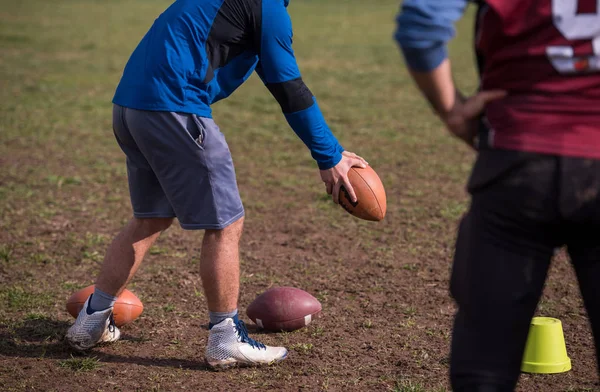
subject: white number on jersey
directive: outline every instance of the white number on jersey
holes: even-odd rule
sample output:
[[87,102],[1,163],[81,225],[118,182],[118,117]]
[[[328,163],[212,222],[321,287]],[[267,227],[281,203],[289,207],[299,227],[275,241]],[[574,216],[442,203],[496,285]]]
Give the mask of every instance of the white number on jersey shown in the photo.
[[591,40],[593,52],[583,56],[575,56],[573,48],[565,45],[557,46],[548,46],[546,52],[549,59],[555,68],[561,73],[577,73],[596,72],[600,71],[600,0],[596,0],[596,13],[577,13],[579,2],[586,1],[595,1],[593,0],[552,0],[552,10],[553,22],[555,26],[567,40]]

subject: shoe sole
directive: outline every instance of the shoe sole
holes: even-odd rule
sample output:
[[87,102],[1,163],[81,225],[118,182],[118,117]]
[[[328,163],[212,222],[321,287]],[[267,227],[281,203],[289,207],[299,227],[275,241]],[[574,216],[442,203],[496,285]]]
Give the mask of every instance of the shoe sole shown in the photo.
[[104,345],[111,343],[113,343],[119,340],[121,335],[119,330],[117,337],[113,339],[103,340],[104,336],[101,339],[101,340],[94,344],[88,347],[82,347],[77,343],[70,340],[67,335],[65,335],[64,340],[68,345],[70,347],[76,351],[81,352],[85,352],[91,350],[92,348]]
[[287,358],[288,354],[287,351],[284,356],[280,358],[267,363],[253,362],[241,362],[235,359],[229,360],[220,361],[216,361],[212,362],[205,358],[205,361],[209,369],[216,371],[221,371],[233,368],[259,367],[265,367],[277,364]]
[[78,352],[82,352],[81,353],[88,351],[94,347],[97,345],[90,346],[92,347],[87,347],[85,348],[80,346],[76,343],[73,342],[66,337],[65,336],[64,341],[71,349],[72,349]]

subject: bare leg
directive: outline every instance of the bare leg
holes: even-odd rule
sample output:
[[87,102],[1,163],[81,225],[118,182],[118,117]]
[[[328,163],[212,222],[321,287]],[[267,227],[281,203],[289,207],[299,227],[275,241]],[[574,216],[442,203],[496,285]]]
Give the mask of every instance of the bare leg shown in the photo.
[[111,295],[118,296],[123,290],[135,273],[140,265],[146,253],[158,237],[162,231],[166,230],[172,223],[173,218],[150,218],[142,219],[133,217],[115,238],[107,250],[101,270],[96,282],[96,287],[100,290]]
[[[239,240],[242,234],[243,218],[222,230],[207,230],[203,242],[200,263],[200,271],[209,310],[213,313],[231,313],[236,310],[239,293]],[[226,368],[235,364],[250,365],[265,365],[280,361],[287,357],[287,350],[283,347],[270,347],[255,341],[248,336],[248,331],[242,322],[229,316],[220,322],[213,324],[209,334],[205,357],[208,365],[213,368]]]
[[242,233],[243,223],[243,217],[223,230],[206,230],[203,241],[200,259],[200,273],[208,305],[209,312],[227,312],[236,310],[239,293],[239,241]]

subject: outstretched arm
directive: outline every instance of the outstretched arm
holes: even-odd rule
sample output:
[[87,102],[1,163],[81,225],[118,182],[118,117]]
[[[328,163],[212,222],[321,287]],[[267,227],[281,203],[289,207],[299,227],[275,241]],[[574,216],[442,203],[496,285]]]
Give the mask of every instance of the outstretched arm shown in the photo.
[[261,28],[255,43],[259,57],[257,72],[271,93],[279,103],[289,125],[309,149],[321,172],[321,176],[326,185],[328,193],[333,195],[333,199],[337,204],[339,195],[339,189],[342,184],[349,192],[353,200],[355,200],[354,192],[348,180],[347,173],[352,166],[366,166],[366,162],[361,158],[344,150],[330,130],[312,93],[302,80],[292,48],[292,27],[290,18],[281,0],[263,0]]
[[423,94],[450,131],[455,136],[472,146],[477,133],[477,121],[488,102],[506,96],[505,91],[487,91],[481,92],[467,99],[456,89],[452,76],[450,61],[447,54],[447,43],[454,35],[454,24],[463,14],[467,4],[467,0],[405,0],[400,14],[397,19],[398,25],[395,37],[401,48],[412,77]]

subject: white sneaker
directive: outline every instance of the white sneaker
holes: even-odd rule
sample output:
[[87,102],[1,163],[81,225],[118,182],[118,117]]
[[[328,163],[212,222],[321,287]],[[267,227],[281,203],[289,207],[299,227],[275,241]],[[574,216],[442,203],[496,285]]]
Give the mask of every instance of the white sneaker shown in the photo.
[[250,338],[244,322],[240,320],[235,321],[231,318],[227,318],[220,323],[212,327],[209,333],[208,342],[206,350],[206,360],[209,366],[213,368],[225,368],[233,366],[247,366],[266,365],[278,362],[286,358],[288,353],[286,348],[282,347],[273,347],[267,346]]
[[96,311],[90,315],[85,312],[89,305],[90,297],[86,301],[75,322],[69,329],[66,335],[66,339],[71,347],[79,351],[85,351],[101,343],[108,342],[116,342],[120,337],[120,331],[114,324],[112,316],[112,308],[101,311]]

